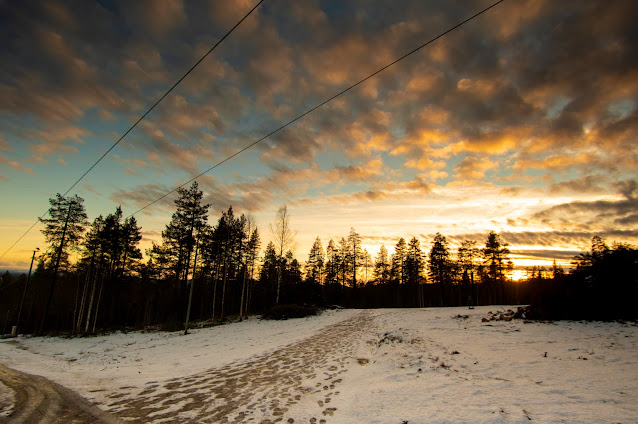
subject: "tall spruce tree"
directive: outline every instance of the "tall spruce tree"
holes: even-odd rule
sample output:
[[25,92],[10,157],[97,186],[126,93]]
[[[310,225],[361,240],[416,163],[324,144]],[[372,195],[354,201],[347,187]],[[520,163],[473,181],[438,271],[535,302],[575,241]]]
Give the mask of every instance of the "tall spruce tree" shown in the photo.
[[135,216],[131,216],[126,218],[123,224],[121,232],[122,240],[122,253],[121,264],[124,271],[125,272],[134,270],[138,265],[139,260],[143,257],[138,245],[142,238],[141,232],[141,228],[137,223]]
[[452,278],[453,264],[451,260],[448,242],[444,236],[437,232],[434,238],[429,254],[429,274],[433,282],[440,285],[440,306],[444,306],[446,303],[446,298],[447,286],[451,284]]
[[356,294],[357,282],[357,274],[358,270],[362,263],[363,257],[363,251],[361,245],[362,244],[361,237],[355,230],[354,228],[351,228],[348,238],[348,256],[351,279],[352,286]]
[[482,253],[484,261],[484,264],[487,268],[487,277],[490,282],[504,282],[505,276],[505,272],[508,266],[508,256],[510,252],[506,244],[502,243],[499,235],[492,230],[488,235]]
[[429,254],[429,270],[430,276],[435,283],[440,284],[446,284],[451,283],[452,271],[452,265],[448,243],[446,237],[436,232]]
[[250,272],[245,304],[245,314],[249,313],[252,298],[254,283],[254,273],[256,262],[258,256],[259,250],[261,243],[259,233],[257,227],[255,227],[252,233],[248,242],[247,253],[247,262],[250,268]]
[[462,275],[461,277],[464,284],[474,284],[474,279],[475,263],[480,252],[476,245],[476,241],[470,240],[465,240],[458,249],[457,260],[458,268]]
[[334,242],[331,238],[326,249],[326,272],[324,280],[325,284],[333,284],[337,283],[338,277],[338,250]]
[[395,251],[392,255],[391,260],[391,264],[390,277],[393,282],[397,284],[404,284],[404,270],[406,254],[406,244],[405,240],[402,236],[395,246]]
[[179,188],[177,190],[179,197],[174,201],[177,209],[173,214],[171,220],[162,233],[162,245],[160,249],[153,249],[156,255],[165,256],[162,260],[169,265],[176,281],[186,282],[190,269],[190,260],[195,248],[195,236],[207,223],[207,213],[210,205],[202,203],[203,193],[199,188],[197,182],[193,182],[189,189]]
[[273,294],[276,290],[278,277],[279,263],[278,255],[274,244],[271,240],[268,244],[265,249],[263,262],[260,271],[260,282],[265,294],[263,301],[262,309],[267,309],[273,302]]
[[88,332],[92,316],[94,333],[105,284],[112,283],[114,279],[121,278],[127,271],[131,271],[133,266],[141,257],[141,252],[137,246],[141,238],[141,230],[133,216],[122,221],[122,211],[119,205],[115,211],[104,218],[100,216],[94,220],[85,238],[84,248],[79,265],[79,269],[83,270],[85,278],[80,304],[76,306],[77,328],[81,329],[85,308],[87,312],[84,333]]
[[345,288],[349,269],[350,260],[349,256],[350,252],[348,243],[346,238],[342,237],[339,242],[338,250],[337,255],[337,264],[338,272],[340,283],[342,288]]
[[378,284],[385,284],[388,282],[390,275],[390,265],[388,257],[388,252],[386,248],[382,245],[375,260],[374,269],[374,273],[376,280]]
[[310,249],[308,261],[306,268],[306,280],[312,282],[321,284],[323,280],[322,275],[325,263],[325,257],[321,242],[318,236]]
[[416,287],[420,284],[422,275],[424,262],[419,240],[415,237],[413,237],[408,244],[406,252],[405,263],[406,284]]
[[64,197],[58,193],[55,198],[49,198],[50,207],[48,212],[49,218],[38,218],[45,226],[42,232],[49,247],[46,254],[50,258],[49,263],[53,270],[53,274],[49,292],[43,313],[40,326],[40,332],[43,331],[53,296],[61,264],[67,264],[69,252],[78,249],[87,221],[87,215],[83,204],[84,199],[76,195],[72,197]]

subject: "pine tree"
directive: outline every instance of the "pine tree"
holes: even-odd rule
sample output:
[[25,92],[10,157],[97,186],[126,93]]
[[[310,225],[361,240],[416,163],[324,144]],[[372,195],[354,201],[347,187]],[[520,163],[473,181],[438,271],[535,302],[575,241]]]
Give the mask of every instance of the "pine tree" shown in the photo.
[[249,311],[249,307],[251,304],[254,282],[254,273],[256,261],[261,243],[258,231],[256,226],[251,235],[250,239],[248,243],[247,252],[247,258],[250,268],[250,274],[249,283],[247,288],[248,292],[246,297],[245,308],[246,315]]
[[476,246],[476,242],[471,240],[465,240],[458,249],[457,260],[459,269],[462,274],[462,281],[465,283],[473,284],[474,282],[475,261],[479,254],[479,250]]
[[405,262],[406,284],[416,287],[420,284],[422,275],[424,262],[419,240],[415,236],[409,242],[406,253]]
[[349,254],[350,253],[348,243],[346,238],[342,237],[339,242],[339,245],[337,253],[337,260],[338,278],[340,282],[342,289],[345,288],[348,274],[350,261]]
[[337,283],[338,279],[338,250],[333,240],[331,239],[328,244],[326,251],[326,271],[325,280],[324,280],[326,284],[333,284]]
[[322,274],[324,266],[325,261],[325,257],[320,239],[317,237],[310,251],[308,260],[307,269],[307,274],[306,279],[311,282],[316,283],[322,284]]
[[[104,259],[105,241],[103,237],[104,232],[105,220],[101,214],[92,223],[84,239],[82,255],[80,261],[80,267],[84,270],[85,274],[84,283],[81,300],[77,314],[76,329],[80,330],[84,326],[84,333],[88,332],[93,310],[98,278],[99,275],[106,266]],[[84,312],[86,309],[86,320]]]
[[301,268],[299,262],[293,256],[292,252],[288,251],[285,256],[285,277],[283,281],[289,284],[296,285],[302,283],[301,272]]
[[264,309],[270,306],[273,298],[272,294],[275,292],[278,279],[279,261],[274,243],[271,240],[265,248],[263,263],[260,270],[260,283],[264,290],[266,295],[264,299],[265,304],[263,305]]
[[230,279],[236,279],[241,266],[242,246],[246,236],[244,231],[246,219],[243,215],[236,219],[231,205],[227,212],[223,212],[213,232],[213,236],[215,243],[219,246],[222,257],[222,285],[221,310],[220,319],[223,323],[225,316],[225,305],[227,285]]
[[[201,233],[206,224],[209,205],[202,205],[203,192],[199,188],[197,182],[194,182],[189,189],[177,188],[179,196],[175,201],[177,209],[173,214],[171,220],[162,233],[162,248],[154,248],[152,252],[155,261],[166,263],[170,268],[176,281],[185,283],[190,272],[190,260],[195,248],[195,235]],[[160,259],[156,256],[165,256]]]
[[450,256],[449,247],[447,240],[444,236],[439,233],[436,233],[429,255],[429,270],[430,276],[435,283],[440,284],[447,284],[451,283],[451,278],[452,264]]
[[452,281],[452,275],[453,265],[450,256],[449,246],[447,240],[444,236],[437,232],[433,241],[429,254],[429,274],[434,283],[438,284],[440,288],[440,306],[444,306],[446,303],[446,297],[447,287]]
[[[242,236],[247,237],[246,246],[241,249],[243,253],[243,270],[242,289],[240,301],[240,320],[243,319],[246,308],[248,295],[249,287],[248,277],[249,275],[249,267],[251,263],[254,263],[255,250],[259,242],[256,226],[252,217],[246,217],[242,215],[243,220],[240,220],[240,225],[243,221]],[[243,244],[243,238],[240,244]],[[255,240],[252,239],[256,236]]]
[[142,257],[142,255],[138,245],[142,238],[141,231],[141,227],[138,226],[135,216],[131,216],[126,218],[122,227],[121,236],[122,234],[122,257],[121,262],[124,272],[133,270],[138,265],[139,261]]
[[398,284],[404,284],[404,269],[406,254],[406,246],[405,239],[401,237],[395,246],[395,251],[392,255],[391,262],[390,279]]
[[510,252],[506,244],[502,243],[498,234],[492,231],[488,235],[485,246],[482,250],[482,254],[484,259],[484,263],[487,267],[487,278],[492,282],[503,282],[508,263],[508,256]]
[[390,275],[390,266],[388,258],[388,253],[386,248],[382,245],[377,256],[375,260],[374,269],[374,274],[378,284],[385,284],[388,282]]
[[363,251],[361,247],[361,236],[351,227],[350,232],[347,241],[348,245],[349,273],[351,276],[351,280],[352,286],[356,291],[357,285],[357,272],[362,262],[363,256]]
[[60,265],[68,263],[68,253],[72,250],[77,250],[87,223],[87,215],[83,204],[84,200],[76,195],[72,197],[66,198],[58,193],[55,199],[51,198],[49,202],[51,206],[48,212],[50,218],[38,219],[45,224],[45,228],[41,230],[49,247],[47,251],[47,254],[53,264],[53,275],[45,307],[40,326],[40,333],[44,328],[45,324],[54,292]]
[[364,284],[367,285],[369,281],[368,272],[370,268],[374,268],[371,260],[371,256],[367,250],[368,249],[364,249],[363,251],[362,260],[362,266],[364,269]]

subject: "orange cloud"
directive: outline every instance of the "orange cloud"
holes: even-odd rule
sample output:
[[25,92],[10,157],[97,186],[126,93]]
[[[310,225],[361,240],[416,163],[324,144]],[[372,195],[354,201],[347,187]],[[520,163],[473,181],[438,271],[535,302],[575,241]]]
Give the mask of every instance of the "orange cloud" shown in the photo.
[[478,158],[470,155],[460,162],[455,167],[455,172],[454,176],[460,179],[482,179],[485,175],[486,172],[497,167],[497,163],[493,162],[486,158]]
[[424,170],[441,169],[445,167],[447,163],[440,161],[433,161],[425,155],[420,156],[415,158],[410,159],[405,162],[405,166],[411,168],[420,170]]
[[598,159],[598,157],[590,153],[582,153],[574,155],[551,155],[542,159],[526,159],[518,160],[512,167],[517,170],[522,171],[532,169],[560,170],[579,165],[583,165],[595,163]]
[[524,143],[527,138],[532,134],[533,130],[532,126],[521,126],[517,127],[506,127],[501,130],[484,132],[474,137],[463,140],[450,146],[449,150],[455,154],[463,152],[481,153],[488,154],[502,154],[515,149],[519,146]]
[[25,167],[19,163],[15,161],[10,160],[2,156],[0,156],[0,163],[4,164],[11,167],[30,174],[35,175],[34,171]]
[[436,170],[432,170],[432,171],[426,173],[420,174],[417,176],[423,180],[430,181],[435,181],[439,179],[446,178],[450,175],[447,172],[443,171]]

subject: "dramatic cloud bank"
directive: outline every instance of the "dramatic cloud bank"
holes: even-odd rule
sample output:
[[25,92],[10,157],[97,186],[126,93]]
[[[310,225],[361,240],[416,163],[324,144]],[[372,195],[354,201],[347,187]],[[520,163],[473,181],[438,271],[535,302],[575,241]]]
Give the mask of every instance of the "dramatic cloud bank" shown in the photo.
[[[339,237],[355,226],[373,252],[382,244],[392,246],[400,236],[423,235],[426,248],[437,230],[459,242],[466,237],[482,242],[489,229],[501,232],[514,251],[545,260],[562,259],[586,247],[593,233],[636,244],[638,193],[638,34],[635,28],[638,4],[625,1],[590,2],[506,1],[197,180],[216,214],[231,205],[238,211],[254,214],[267,237],[266,225],[279,205],[287,202],[300,235],[297,254],[303,261],[314,237]],[[112,211],[120,203],[129,214],[361,79],[489,5],[485,0],[457,3],[444,1],[342,2],[265,2],[179,85],[86,179],[79,190],[92,217]],[[72,5],[53,0],[41,3],[13,2],[0,5],[0,50],[4,61],[0,71],[0,181],[6,204],[0,216],[2,253],[11,245],[48,206],[47,198],[64,191],[190,67],[253,6],[254,2],[152,1],[86,1]],[[171,196],[138,216],[148,234],[159,234],[172,210]],[[33,233],[0,262],[0,266],[24,267],[29,251],[43,241]]]

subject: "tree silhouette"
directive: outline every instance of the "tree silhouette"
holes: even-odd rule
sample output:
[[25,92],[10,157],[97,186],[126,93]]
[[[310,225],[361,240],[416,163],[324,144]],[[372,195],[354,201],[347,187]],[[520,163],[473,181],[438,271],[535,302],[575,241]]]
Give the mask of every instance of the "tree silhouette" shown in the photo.
[[356,232],[354,228],[351,228],[347,241],[348,247],[348,253],[349,273],[351,276],[351,280],[352,286],[356,294],[357,284],[357,274],[358,270],[362,263],[363,258],[363,251],[361,245],[361,236]]
[[276,306],[279,302],[281,281],[283,271],[284,253],[287,249],[291,248],[294,242],[295,234],[290,225],[290,215],[285,204],[278,209],[274,222],[270,226],[275,245],[278,251],[279,258],[279,262],[277,282],[277,289],[275,302]]
[[385,284],[389,281],[390,275],[390,264],[388,258],[388,252],[386,248],[382,245],[377,256],[375,260],[374,269],[374,273],[377,283],[381,284]]
[[314,242],[309,253],[308,262],[306,268],[306,277],[308,281],[322,283],[322,274],[325,263],[325,257],[322,246],[321,241],[319,237],[317,237]]
[[72,197],[66,198],[58,193],[55,198],[49,199],[50,207],[48,212],[49,218],[39,218],[40,221],[45,224],[45,228],[41,230],[49,247],[46,252],[53,262],[53,275],[40,326],[40,333],[44,328],[45,324],[54,293],[60,267],[61,263],[66,264],[68,261],[68,252],[71,250],[77,250],[87,223],[87,215],[83,204],[84,200],[76,195]]
[[504,282],[504,273],[507,267],[508,256],[510,252],[507,246],[509,245],[502,243],[498,234],[493,231],[488,234],[482,253],[484,259],[484,263],[487,267],[487,278],[492,282]]

